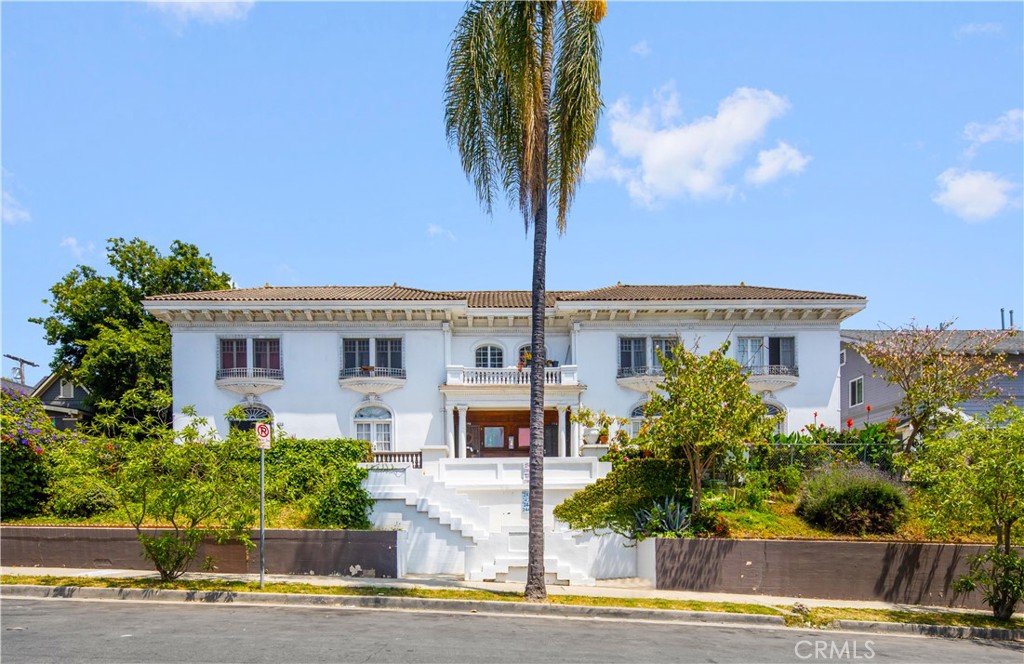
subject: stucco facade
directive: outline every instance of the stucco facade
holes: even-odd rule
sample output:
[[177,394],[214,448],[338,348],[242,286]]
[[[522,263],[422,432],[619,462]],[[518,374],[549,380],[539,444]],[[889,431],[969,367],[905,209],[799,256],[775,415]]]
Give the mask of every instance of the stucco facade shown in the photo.
[[[343,289],[332,298],[329,289],[251,289],[151,298],[145,307],[171,327],[175,412],[192,405],[223,434],[230,426],[224,414],[233,406],[256,403],[266,407],[278,427],[292,435],[309,438],[358,437],[357,413],[368,404],[382,409],[391,423],[389,441],[377,441],[382,449],[413,451],[433,447],[444,448],[451,458],[497,452],[465,437],[478,434],[472,412],[527,411],[529,367],[518,367],[521,349],[529,344],[529,293],[516,291],[439,293],[384,287],[376,289]],[[756,364],[750,386],[786,415],[784,428],[793,431],[814,420],[838,427],[841,409],[838,354],[840,322],[864,307],[864,299],[853,296],[751,287],[614,287],[583,293],[557,291],[549,294],[547,337],[547,405],[552,415],[552,456],[578,456],[582,433],[568,417],[580,405],[628,418],[656,385],[659,373],[653,345],[677,341],[706,350],[730,340],[732,354],[746,364]],[[274,369],[260,374],[255,356],[267,341],[274,344]],[[238,340],[238,367],[225,370],[225,340]],[[787,354],[783,361],[770,357],[769,345],[782,338]],[[362,355],[345,356],[346,340],[366,347]],[[393,354],[385,368],[377,356],[385,342]],[[737,343],[760,345],[754,357]],[[503,441],[520,433],[507,429]],[[511,452],[520,453],[518,437]]]

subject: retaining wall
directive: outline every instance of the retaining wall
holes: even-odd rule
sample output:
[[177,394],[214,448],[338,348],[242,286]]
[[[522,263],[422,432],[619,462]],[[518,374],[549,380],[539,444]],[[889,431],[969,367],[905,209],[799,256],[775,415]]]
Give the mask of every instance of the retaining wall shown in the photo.
[[[400,576],[398,531],[296,530],[265,530],[265,552],[266,572],[273,574],[308,574],[396,578]],[[144,557],[133,528],[47,527],[5,526],[0,529],[0,562],[3,566],[135,569],[154,569]],[[213,572],[259,574],[259,548],[247,550],[238,542],[220,544],[207,540],[202,543],[190,571],[200,571],[207,556],[212,556]],[[255,531],[250,534],[253,542],[258,544],[259,532]]]
[[800,541],[789,540],[654,539],[642,542],[638,553],[640,573],[648,577],[653,569],[655,586],[660,589],[770,595],[827,599],[867,600],[939,606],[964,606],[972,608],[987,608],[979,593],[955,593],[952,588],[954,581],[968,570],[970,557],[989,549],[984,545],[938,544],[895,542]]

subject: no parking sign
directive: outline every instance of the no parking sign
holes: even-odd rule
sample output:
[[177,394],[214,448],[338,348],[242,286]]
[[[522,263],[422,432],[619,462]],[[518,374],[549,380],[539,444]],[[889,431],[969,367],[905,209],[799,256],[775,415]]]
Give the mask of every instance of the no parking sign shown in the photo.
[[272,427],[267,423],[261,423],[256,424],[255,430],[260,444],[260,448],[265,449],[270,449],[271,443]]

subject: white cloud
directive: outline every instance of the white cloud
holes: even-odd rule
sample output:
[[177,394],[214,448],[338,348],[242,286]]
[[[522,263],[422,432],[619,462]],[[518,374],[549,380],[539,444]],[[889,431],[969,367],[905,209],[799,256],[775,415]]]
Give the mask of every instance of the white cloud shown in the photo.
[[60,246],[66,248],[79,260],[83,258],[86,253],[91,253],[95,250],[95,246],[93,242],[88,242],[83,244],[75,237],[68,236],[63,238],[60,243]]
[[31,221],[31,214],[9,193],[5,190],[2,195],[2,221],[6,224],[14,224]]
[[949,212],[969,222],[979,222],[989,219],[1004,210],[1009,204],[1009,194],[1015,187],[1012,183],[991,172],[977,171],[965,171],[950,168],[936,178],[942,190],[931,199]]
[[147,4],[183,24],[193,20],[208,24],[217,23],[224,23],[244,19],[253,5],[252,1],[211,0],[203,2],[191,0],[147,0]]
[[989,22],[987,23],[971,23],[962,25],[956,30],[955,35],[958,39],[964,37],[989,34],[997,34],[1003,32],[1003,27],[1000,23]]
[[[650,206],[663,199],[686,195],[696,198],[718,198],[730,196],[736,188],[725,180],[727,171],[745,157],[755,142],[762,138],[768,123],[784,114],[790,106],[786,99],[766,90],[739,88],[719,103],[716,115],[698,118],[689,123],[683,122],[677,93],[672,82],[657,91],[653,100],[634,111],[626,98],[612,104],[609,111],[612,144],[617,153],[614,157],[599,149],[592,152],[587,172],[596,177],[613,179],[625,185],[633,199]],[[623,161],[635,161],[636,165],[624,165]]]
[[428,235],[432,237],[444,237],[454,242],[456,239],[455,235],[450,231],[436,224],[432,223],[428,225],[427,230]]
[[646,40],[642,40],[631,46],[631,52],[642,57],[646,57],[651,54],[652,50]]
[[966,125],[963,132],[964,137],[972,143],[965,151],[966,156],[973,157],[980,146],[994,141],[1013,142],[1021,141],[1024,136],[1024,109],[1011,109],[1005,113],[992,123],[986,124],[972,122]]
[[800,174],[812,158],[804,155],[797,149],[780,140],[776,148],[758,152],[758,165],[754,168],[748,169],[746,173],[746,180],[756,185],[763,185],[773,181],[787,174]]

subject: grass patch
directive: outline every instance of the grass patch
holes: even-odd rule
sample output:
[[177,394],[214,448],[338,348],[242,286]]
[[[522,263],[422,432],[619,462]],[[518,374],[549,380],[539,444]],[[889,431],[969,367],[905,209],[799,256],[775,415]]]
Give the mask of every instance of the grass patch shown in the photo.
[[[113,578],[0,575],[0,584],[14,584],[71,587],[167,589],[207,592],[238,592],[307,594],[345,596],[376,596],[458,600],[516,602],[526,602],[521,593],[469,589],[444,589],[355,586],[322,586],[303,583],[267,583],[261,590],[258,583],[209,579],[196,580],[180,579],[173,582],[163,582],[155,578]],[[560,595],[549,595],[546,604],[591,606],[736,613],[766,615],[779,615],[783,612],[773,607],[756,604],[723,603],[652,598],[626,598]]]
[[928,625],[977,627],[988,628],[1024,629],[1024,619],[1015,618],[1007,621],[997,619],[991,615],[977,613],[893,610],[887,609],[816,607],[810,609],[810,615],[806,617],[791,615],[786,617],[787,624],[791,626],[805,626],[809,623],[814,626],[826,626],[836,620],[852,620],[876,622],[906,623]]

